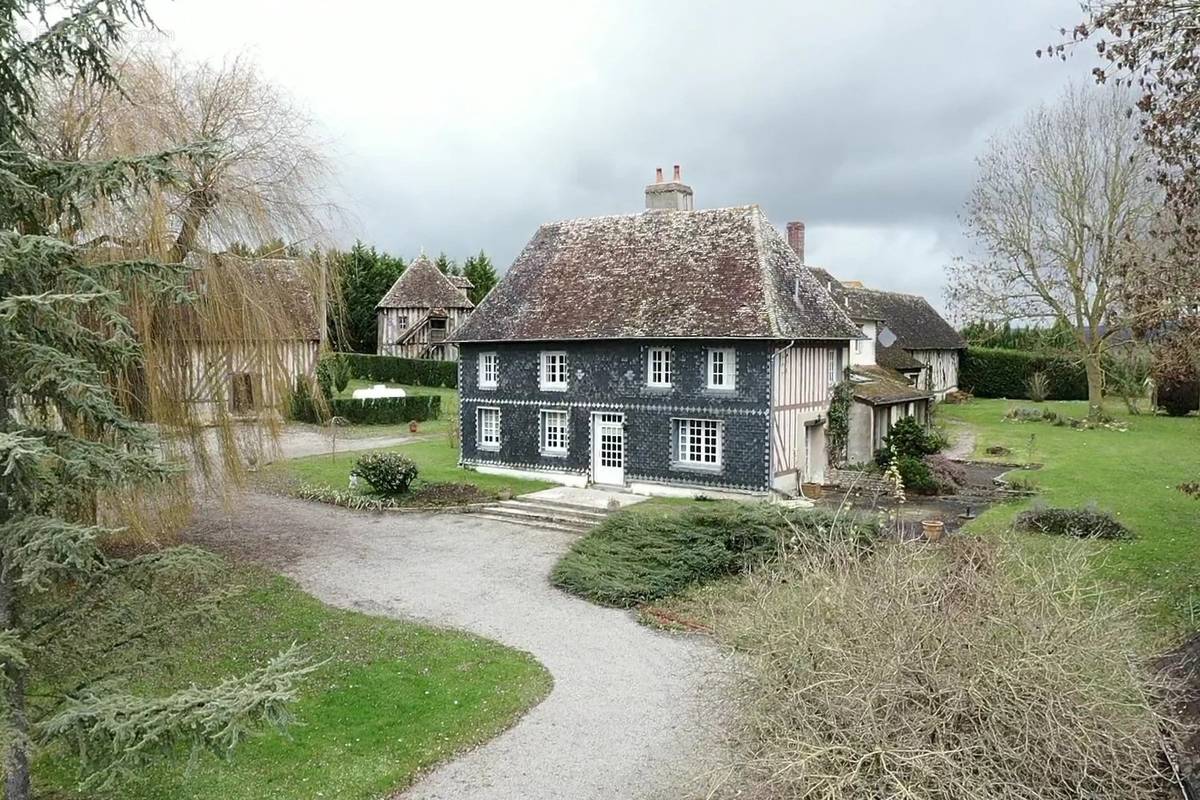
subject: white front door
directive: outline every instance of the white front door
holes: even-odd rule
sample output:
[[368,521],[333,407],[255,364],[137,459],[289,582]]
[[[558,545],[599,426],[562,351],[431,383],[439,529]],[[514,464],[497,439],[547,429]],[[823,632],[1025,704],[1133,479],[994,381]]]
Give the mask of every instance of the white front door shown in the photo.
[[592,479],[594,483],[614,485],[624,485],[625,443],[624,430],[624,415],[617,413],[593,413],[592,418]]

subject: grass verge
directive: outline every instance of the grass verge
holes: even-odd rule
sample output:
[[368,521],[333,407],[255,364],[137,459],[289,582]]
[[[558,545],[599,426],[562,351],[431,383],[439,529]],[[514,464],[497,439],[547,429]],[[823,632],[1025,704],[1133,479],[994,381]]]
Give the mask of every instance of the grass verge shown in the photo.
[[[551,487],[552,483],[487,474],[460,467],[457,462],[458,452],[445,438],[438,437],[409,443],[381,451],[402,453],[416,462],[419,470],[418,478],[412,485],[410,493],[399,500],[399,505],[423,505],[426,498],[436,495],[446,496],[445,484],[467,484],[479,490],[481,496],[473,498],[472,502],[496,498],[504,489],[516,495]],[[264,479],[284,489],[299,487],[336,490],[341,493],[348,493],[349,473],[356,460],[367,451],[347,451],[332,455],[321,455],[275,462],[262,472]]]
[[[551,676],[528,655],[470,635],[330,608],[302,591],[289,580],[251,567],[232,567],[229,583],[252,588],[227,603],[223,617],[200,629],[181,631],[160,661],[149,664],[131,689],[158,694],[196,683],[208,683],[247,670],[298,640],[316,661],[327,661],[304,683],[292,726],[283,732],[270,732],[243,743],[226,762],[207,754],[180,753],[120,792],[127,800],[287,800],[293,798],[377,798],[407,785],[423,770],[502,731],[550,690]],[[37,796],[68,800],[85,797],[73,790],[75,765],[69,757],[49,751],[35,765]]]
[[[1035,550],[1061,545],[1034,534],[1009,534],[1015,516],[1036,502],[1059,507],[1094,506],[1110,513],[1136,534],[1134,540],[1093,544],[1091,565],[1097,576],[1156,598],[1152,606],[1157,622],[1170,628],[1194,629],[1200,603],[1200,502],[1177,489],[1179,483],[1200,477],[1200,419],[1132,415],[1110,408],[1107,412],[1126,425],[1128,430],[1095,429],[1083,430],[1041,422],[1020,422],[1004,419],[1011,408],[1035,404],[1016,401],[975,399],[964,405],[940,405],[939,419],[969,425],[976,434],[975,458],[1041,463],[1040,470],[1019,473],[1038,489],[1038,499],[992,506],[968,528],[979,533],[1012,535]],[[1036,406],[1070,417],[1086,417],[1086,402],[1047,402]],[[1012,454],[998,457],[987,456],[986,449],[995,446],[1006,447]]]

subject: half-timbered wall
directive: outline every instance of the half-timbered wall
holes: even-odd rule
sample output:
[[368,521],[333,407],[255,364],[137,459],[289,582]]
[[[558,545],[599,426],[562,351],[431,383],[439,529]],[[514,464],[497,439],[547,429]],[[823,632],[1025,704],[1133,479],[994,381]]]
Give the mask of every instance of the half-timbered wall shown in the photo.
[[826,465],[824,425],[833,386],[842,379],[848,355],[845,342],[797,343],[777,350],[772,362],[772,428],[771,455],[773,488],[786,493],[793,493],[801,482],[822,482]]
[[191,404],[201,418],[212,418],[222,413],[253,415],[263,410],[279,410],[286,399],[286,395],[298,377],[313,377],[318,354],[317,341],[291,340],[287,341],[236,343],[189,343],[184,346],[186,355],[179,366],[187,370],[187,395],[183,400]]
[[927,367],[922,372],[917,384],[919,388],[933,392],[938,400],[942,400],[948,392],[957,390],[959,351],[951,349],[940,349],[936,350],[910,350],[911,355]]
[[[409,358],[424,358],[444,360],[458,360],[458,346],[437,340],[438,336],[433,329],[428,318],[429,309],[422,307],[406,308],[382,308],[377,311],[377,350],[379,354]],[[444,338],[449,338],[470,313],[470,308],[446,308],[446,325]]]

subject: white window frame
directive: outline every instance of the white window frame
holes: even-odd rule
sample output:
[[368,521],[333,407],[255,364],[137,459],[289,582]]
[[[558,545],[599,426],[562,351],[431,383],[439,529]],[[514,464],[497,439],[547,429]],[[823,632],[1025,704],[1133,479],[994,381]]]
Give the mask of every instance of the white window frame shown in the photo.
[[[736,348],[708,348],[706,362],[706,389],[720,391],[734,391],[736,387]],[[714,383],[714,367],[718,360],[717,355],[719,353],[721,357],[723,383]]]
[[[570,422],[569,411],[563,408],[549,408],[540,410],[539,419],[539,452],[544,455],[553,456],[566,456],[569,451]],[[561,418],[561,427],[557,435],[560,443],[556,446],[550,445],[550,427],[548,423],[551,416]]]
[[840,349],[835,349],[831,348],[827,350],[827,382],[830,387],[835,386],[838,382],[837,367],[840,360]]
[[[649,347],[647,357],[647,386],[654,388],[671,388],[673,384],[673,352],[671,347]],[[656,356],[661,356],[661,366],[659,380],[656,380]]]
[[[478,450],[499,451],[501,443],[501,411],[499,407],[481,406],[476,409],[476,442]],[[495,412],[495,437],[494,441],[485,440],[484,412]]]
[[[498,353],[493,351],[481,352],[478,357],[478,389],[489,390],[498,388],[498,376],[499,366]],[[486,365],[489,360],[491,361],[491,371],[492,375],[490,380],[485,377],[487,373]]]
[[[672,418],[672,430],[674,457],[672,462],[675,466],[692,470],[719,471],[723,466],[724,420],[697,418]],[[713,461],[704,460],[704,450],[708,445],[704,431],[715,430],[714,445],[715,449]],[[693,426],[701,430],[698,446],[700,450],[701,459],[693,459]]]
[[[566,351],[541,351],[539,361],[539,386],[542,391],[567,391],[569,382],[569,363]],[[550,381],[550,372],[549,367],[551,359],[558,358],[562,359],[561,376],[561,381]]]

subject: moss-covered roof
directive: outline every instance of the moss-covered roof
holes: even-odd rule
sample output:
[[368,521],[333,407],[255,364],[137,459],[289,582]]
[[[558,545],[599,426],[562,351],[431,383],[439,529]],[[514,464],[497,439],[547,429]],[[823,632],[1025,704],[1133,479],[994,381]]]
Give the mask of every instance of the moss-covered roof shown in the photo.
[[579,219],[542,225],[497,286],[452,337],[457,341],[545,340],[672,337],[811,339],[860,339],[861,332],[810,273],[757,206],[692,211],[652,210],[636,214]]

